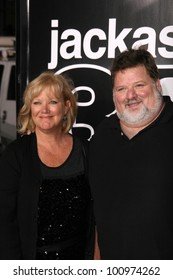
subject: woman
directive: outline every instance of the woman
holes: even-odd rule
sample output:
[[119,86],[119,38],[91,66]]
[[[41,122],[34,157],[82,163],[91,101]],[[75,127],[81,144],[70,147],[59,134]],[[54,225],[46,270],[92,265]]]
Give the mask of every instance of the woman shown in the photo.
[[75,96],[72,93],[72,89],[67,80],[62,76],[48,71],[43,73],[28,84],[24,93],[24,104],[19,113],[18,120],[19,127],[18,132],[23,136],[16,140],[7,147],[0,160],[0,176],[1,180],[0,189],[0,222],[1,226],[0,235],[0,259],[92,259],[93,232],[93,225],[90,192],[86,175],[86,156],[84,143],[79,138],[72,136],[69,132],[72,127],[76,116],[77,108]]

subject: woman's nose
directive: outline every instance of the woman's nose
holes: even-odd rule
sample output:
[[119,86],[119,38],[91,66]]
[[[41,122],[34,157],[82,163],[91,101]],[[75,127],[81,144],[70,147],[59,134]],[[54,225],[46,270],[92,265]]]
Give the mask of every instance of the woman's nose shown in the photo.
[[43,104],[42,111],[44,113],[49,113],[50,112],[48,104],[44,103],[46,104]]

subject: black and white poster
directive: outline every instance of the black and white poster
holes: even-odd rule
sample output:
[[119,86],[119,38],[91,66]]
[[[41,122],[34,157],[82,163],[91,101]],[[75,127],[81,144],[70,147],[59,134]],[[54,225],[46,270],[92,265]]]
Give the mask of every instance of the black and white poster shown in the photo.
[[[160,0],[94,0],[83,1],[77,0],[70,1],[64,0],[52,0],[46,1],[36,0],[20,0],[19,10],[20,20],[20,28],[17,33],[20,38],[18,61],[18,76],[22,76],[25,72],[25,77],[20,80],[20,89],[24,88],[26,83],[34,78],[43,71],[50,69],[56,73],[68,75],[74,82],[78,95],[78,115],[73,130],[76,134],[85,138],[90,139],[94,133],[94,130],[97,125],[105,116],[109,116],[114,110],[112,98],[112,87],[110,75],[110,70],[113,58],[127,48],[145,45],[155,58],[160,72],[160,76],[163,88],[165,94],[173,95],[173,0],[167,0],[164,1]],[[19,96],[22,97],[22,89]]]

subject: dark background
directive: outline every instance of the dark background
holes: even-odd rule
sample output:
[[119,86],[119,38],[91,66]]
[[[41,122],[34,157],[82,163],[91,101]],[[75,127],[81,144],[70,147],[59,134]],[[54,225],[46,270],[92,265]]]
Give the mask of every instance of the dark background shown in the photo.
[[0,36],[15,36],[16,32],[15,20],[16,16],[16,11],[15,6],[16,0],[0,0]]

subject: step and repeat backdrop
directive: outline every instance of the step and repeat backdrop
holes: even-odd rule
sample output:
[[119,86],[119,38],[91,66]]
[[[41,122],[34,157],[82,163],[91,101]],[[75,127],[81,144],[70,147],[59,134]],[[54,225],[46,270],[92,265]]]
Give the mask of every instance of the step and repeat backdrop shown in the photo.
[[94,129],[101,120],[114,112],[114,107],[112,99],[112,88],[110,74],[110,70],[113,58],[124,50],[130,47],[146,46],[155,58],[160,72],[160,76],[163,88],[163,95],[170,95],[173,100],[173,0],[115,0],[89,0],[85,1],[77,0],[51,0],[47,1],[37,0],[20,0],[20,5],[19,9],[20,17],[20,28],[18,32],[20,38],[18,76],[22,77],[25,72],[25,77],[19,81],[21,90],[20,97],[22,97],[23,89],[28,81],[30,81],[42,72],[48,69],[60,74],[68,75],[74,82],[78,95],[78,115],[72,132],[83,138],[90,139],[94,133]]

